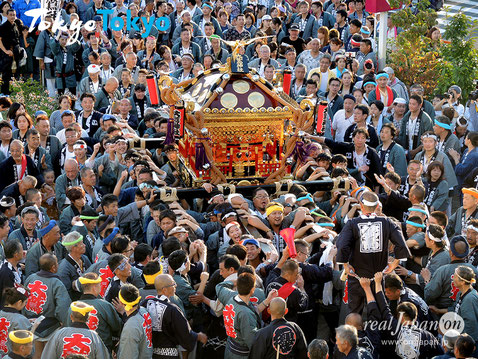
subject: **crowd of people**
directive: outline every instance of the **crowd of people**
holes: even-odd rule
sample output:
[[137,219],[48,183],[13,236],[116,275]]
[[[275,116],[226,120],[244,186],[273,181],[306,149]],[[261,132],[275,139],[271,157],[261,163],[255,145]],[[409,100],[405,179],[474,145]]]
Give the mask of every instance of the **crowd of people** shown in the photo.
[[[144,0],[123,1],[81,0],[61,3],[61,18],[67,23],[94,21],[94,32],[82,27],[79,40],[70,41],[74,32],[46,30],[28,32],[33,20],[26,12],[40,7],[39,0],[15,0],[0,3],[0,70],[2,74],[0,113],[0,356],[8,359],[155,358],[301,358],[468,358],[478,356],[478,295],[475,288],[478,271],[478,120],[476,100],[451,83],[448,92],[427,99],[422,84],[407,86],[397,78],[391,65],[378,72],[376,44],[379,16],[366,13],[364,0],[293,1],[287,0],[248,1]],[[286,193],[270,192],[259,185],[250,196],[237,193],[225,194],[220,187],[207,182],[201,185],[206,196],[171,201],[163,196],[162,187],[190,187],[190,176],[175,143],[161,144],[168,134],[168,110],[151,104],[146,76],[168,74],[176,83],[195,77],[203,71],[224,65],[233,53],[226,41],[257,39],[241,50],[248,57],[248,66],[274,86],[281,86],[280,74],[287,68],[293,72],[289,96],[296,101],[328,102],[323,134],[301,133],[304,148],[293,155],[290,169],[296,181]],[[46,93],[59,104],[55,112],[27,113],[25,104],[11,101],[9,84],[13,76],[44,81]],[[350,186],[340,190],[322,191],[314,181],[341,178]],[[146,150],[132,147],[129,139],[156,138],[157,148]],[[433,27],[427,30],[431,46],[441,46],[440,29]],[[401,31],[388,17],[387,38],[393,42]],[[443,328],[438,323],[452,313],[463,319]],[[170,28],[158,30],[154,20],[169,16]],[[123,18],[125,29],[116,29],[113,18]],[[112,10],[105,29],[102,9]],[[128,27],[128,19],[140,17],[135,26]]]

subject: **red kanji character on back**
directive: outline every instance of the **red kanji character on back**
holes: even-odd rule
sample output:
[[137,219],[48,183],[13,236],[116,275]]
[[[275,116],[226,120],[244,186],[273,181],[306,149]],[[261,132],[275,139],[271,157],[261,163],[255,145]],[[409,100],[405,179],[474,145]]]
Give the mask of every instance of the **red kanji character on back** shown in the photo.
[[234,328],[234,318],[236,314],[234,310],[234,306],[231,304],[227,305],[226,305],[224,310],[223,311],[224,322],[227,335],[232,338],[236,338],[237,334]]
[[64,358],[70,354],[79,354],[87,356],[89,355],[91,350],[90,345],[92,342],[91,338],[86,337],[82,334],[78,333],[74,333],[71,337],[64,337],[63,340],[64,346],[63,344],[63,349],[61,358]]
[[449,298],[455,301],[456,301],[457,295],[459,293],[459,289],[456,286],[453,280],[454,276],[453,274],[451,277],[451,291],[450,289],[451,294]]
[[345,283],[345,287],[344,291],[343,300],[344,304],[348,304],[348,280],[346,280]]
[[144,321],[143,322],[143,327],[146,335],[147,341],[147,347],[150,348],[152,347],[152,321],[151,317],[149,313],[144,313],[146,314],[143,314]]
[[98,327],[99,322],[98,319],[97,314],[97,310],[95,309],[93,309],[89,314],[88,322],[86,323],[89,329],[92,330],[96,330]]
[[106,268],[102,268],[99,270],[101,281],[102,279],[101,286],[101,291],[100,293],[101,297],[105,297],[104,296],[113,276],[114,276],[112,272],[109,267],[108,265]]
[[43,306],[47,301],[47,296],[46,292],[48,288],[44,283],[39,280],[37,280],[28,284],[28,288],[30,292],[28,299],[27,305],[26,305],[25,309],[34,313],[38,315],[43,312]]
[[0,317],[0,353],[2,353],[7,354],[8,352],[7,344],[8,338],[8,330],[11,324],[6,318],[2,317],[1,319]]

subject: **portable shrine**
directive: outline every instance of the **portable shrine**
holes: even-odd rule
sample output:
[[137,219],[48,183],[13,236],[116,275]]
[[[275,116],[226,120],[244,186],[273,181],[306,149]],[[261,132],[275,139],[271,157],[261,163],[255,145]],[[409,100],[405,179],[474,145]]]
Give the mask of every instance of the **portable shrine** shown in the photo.
[[[178,141],[181,156],[184,163],[190,170],[195,180],[209,180],[213,183],[225,183],[233,180],[254,179],[267,183],[279,181],[290,172],[290,155],[300,150],[303,144],[298,133],[308,129],[322,126],[322,120],[316,120],[315,117],[323,117],[324,109],[314,110],[314,102],[307,98],[299,104],[288,96],[290,85],[290,72],[284,72],[283,76],[282,87],[275,87],[248,67],[247,57],[239,54],[240,48],[246,46],[245,42],[238,41],[229,44],[233,49],[233,55],[223,67],[207,70],[194,78],[175,84],[169,76],[161,76],[157,84],[153,83],[149,87],[152,102],[160,96],[164,103],[170,106],[170,127]],[[322,116],[313,116],[322,111]]]

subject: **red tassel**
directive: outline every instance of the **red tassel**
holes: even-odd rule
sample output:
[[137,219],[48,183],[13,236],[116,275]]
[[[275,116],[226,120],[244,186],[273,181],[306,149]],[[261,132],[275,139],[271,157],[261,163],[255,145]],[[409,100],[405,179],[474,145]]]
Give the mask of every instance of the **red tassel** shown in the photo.
[[152,105],[159,105],[159,93],[157,84],[154,75],[147,75],[147,83],[148,91],[150,96],[150,100]]
[[233,161],[234,153],[232,148],[231,147],[230,154],[228,170],[229,173],[232,174],[233,165]]
[[317,117],[316,134],[321,134],[322,132],[323,124],[326,117],[327,109],[328,105],[327,102],[323,101],[322,100],[319,104],[317,113]]
[[290,90],[292,77],[292,73],[290,69],[286,69],[284,70],[283,79],[283,91],[288,95],[290,94]]
[[259,150],[257,146],[255,148],[255,169],[256,177],[258,172],[259,156]]

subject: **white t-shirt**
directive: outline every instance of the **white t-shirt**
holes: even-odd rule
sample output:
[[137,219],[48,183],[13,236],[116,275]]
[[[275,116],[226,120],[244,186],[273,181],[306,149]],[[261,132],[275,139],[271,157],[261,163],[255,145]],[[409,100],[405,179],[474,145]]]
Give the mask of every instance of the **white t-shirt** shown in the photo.
[[[357,169],[365,165],[365,153],[364,153],[360,155],[358,154],[354,151],[355,165],[356,163]],[[365,177],[363,172],[359,172],[363,182],[364,180],[365,182]]]
[[92,82],[94,93],[97,93],[99,88],[99,83],[100,85],[99,81],[95,82]]
[[75,155],[74,151],[70,152],[68,149],[68,146],[66,149],[65,156],[66,154],[65,158],[65,162],[68,159],[73,158],[74,160],[76,156]]
[[325,93],[327,91],[328,79],[329,81],[328,71],[327,71],[323,73],[321,71],[320,83],[320,87],[319,89],[320,91]]
[[342,110],[337,111],[333,118],[332,124],[332,128],[335,132],[335,141],[339,142],[343,142],[344,140],[345,133],[348,127],[354,123],[354,119],[353,112],[350,117],[346,118],[346,114],[344,109],[340,109]]
[[20,181],[21,178],[20,178],[22,170],[22,165],[20,164],[21,165],[16,165],[17,177]]
[[416,118],[412,120],[409,119],[408,126],[408,130],[409,150],[413,150],[413,139],[415,132],[415,128],[417,125],[417,118]]
[[261,60],[260,65],[258,71],[258,72],[260,76],[264,76],[264,73],[265,67],[267,64],[268,63],[264,64],[263,64]]

